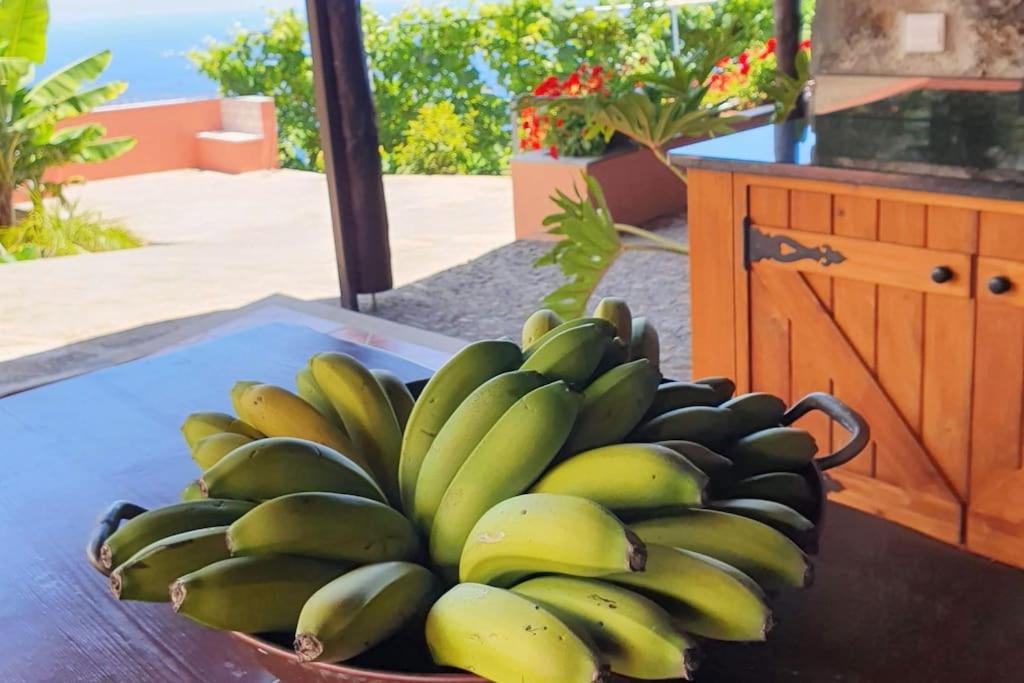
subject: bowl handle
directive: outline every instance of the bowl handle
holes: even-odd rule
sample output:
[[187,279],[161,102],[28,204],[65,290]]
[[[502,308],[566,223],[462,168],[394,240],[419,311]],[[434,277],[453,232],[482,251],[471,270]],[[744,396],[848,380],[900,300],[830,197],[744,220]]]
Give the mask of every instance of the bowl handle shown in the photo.
[[817,460],[820,469],[824,471],[848,462],[858,455],[870,441],[870,429],[863,417],[836,397],[826,393],[816,392],[807,395],[786,412],[782,419],[782,424],[788,426],[813,410],[819,410],[824,413],[832,420],[838,423],[851,435],[847,443],[834,452]]
[[124,500],[120,500],[111,504],[99,520],[93,532],[86,549],[87,558],[92,566],[105,575],[109,574],[108,570],[104,568],[100,560],[100,550],[109,537],[116,531],[121,522],[131,519],[147,511],[142,507]]

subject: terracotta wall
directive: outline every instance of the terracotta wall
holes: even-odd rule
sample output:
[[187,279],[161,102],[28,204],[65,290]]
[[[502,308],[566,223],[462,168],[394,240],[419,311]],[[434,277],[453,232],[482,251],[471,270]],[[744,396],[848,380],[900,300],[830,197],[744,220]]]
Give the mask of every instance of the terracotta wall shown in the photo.
[[[1024,0],[817,0],[813,31],[814,49],[814,73],[883,76],[915,76],[1024,79]],[[946,51],[934,54],[905,54],[902,49],[902,23],[906,12],[941,12],[946,14]]]

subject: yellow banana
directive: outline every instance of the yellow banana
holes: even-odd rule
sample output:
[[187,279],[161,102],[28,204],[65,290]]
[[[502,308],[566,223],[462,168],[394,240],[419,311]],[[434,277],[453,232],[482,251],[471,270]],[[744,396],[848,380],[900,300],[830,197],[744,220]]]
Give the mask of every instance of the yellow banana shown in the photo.
[[530,392],[550,382],[537,372],[514,371],[496,376],[483,384],[467,397],[440,430],[423,460],[411,507],[413,517],[420,529],[429,535],[436,511],[447,489],[459,470],[486,434],[512,406]]
[[349,564],[309,558],[285,556],[234,557],[219,561],[178,578],[170,587],[171,602],[175,611],[199,623],[216,629],[249,633],[294,632],[303,604],[320,588],[349,569]]
[[606,319],[616,327],[616,337],[628,345],[632,340],[632,315],[628,305],[623,299],[616,297],[605,297],[600,300],[593,313],[594,317]]
[[774,427],[756,432],[741,439],[732,445],[727,454],[734,464],[734,471],[738,477],[745,477],[777,471],[798,471],[807,465],[817,452],[817,445],[813,436],[805,430],[788,427]]
[[585,386],[599,366],[609,341],[608,328],[596,325],[582,325],[565,331],[541,342],[539,348],[530,355],[523,364],[521,369],[537,371],[550,378],[564,381],[573,386]]
[[241,414],[240,407],[242,404],[241,398],[245,391],[250,387],[264,383],[259,381],[249,380],[241,380],[234,383],[230,391],[230,397],[233,409],[236,414]]
[[525,322],[522,331],[522,347],[525,348],[536,342],[540,337],[562,324],[563,322],[557,314],[548,309],[540,309],[531,314]]
[[367,461],[371,472],[395,506],[400,504],[398,473],[402,434],[396,415],[384,390],[371,372],[356,359],[346,354],[331,352],[314,355],[310,361],[310,367],[317,382],[340,416],[355,447]]
[[708,477],[674,450],[653,444],[627,443],[607,446],[584,452],[567,459],[546,472],[530,491],[537,493],[554,493],[587,498],[614,512],[626,514],[640,510],[703,505]]
[[384,494],[367,472],[353,461],[326,446],[302,439],[279,437],[254,441],[235,450],[202,475],[199,484],[207,496],[261,501],[292,493],[311,491],[321,491],[356,495],[379,501],[385,501]]
[[166,602],[170,600],[169,589],[172,582],[184,575],[230,556],[225,539],[226,526],[218,526],[179,533],[157,541],[142,549],[110,574],[109,580],[112,593],[120,600],[133,600],[153,602]]
[[696,642],[675,628],[668,613],[651,600],[623,587],[597,580],[553,575],[530,579],[513,587],[512,591],[535,602],[552,613],[576,631],[586,632],[615,673],[642,680],[687,679],[696,668]]
[[177,503],[148,511],[126,522],[105,541],[100,550],[100,562],[106,570],[115,569],[142,549],[155,542],[173,535],[192,530],[229,524],[254,507],[252,503],[234,500],[206,500]]
[[352,562],[358,564],[398,560],[414,559],[420,550],[418,536],[410,522],[398,512],[385,504],[365,498],[344,494],[311,492],[286,495],[263,502],[231,524],[227,533],[227,543],[233,555],[290,555]]
[[658,386],[659,376],[647,359],[640,359],[615,367],[596,378],[584,391],[582,407],[564,450],[567,455],[622,441],[637,426],[653,399]]
[[229,414],[217,412],[199,412],[188,415],[180,428],[190,449],[194,448],[199,441],[209,436],[224,432],[230,432],[244,435],[254,439],[262,438],[264,435],[251,425]]
[[464,547],[459,567],[459,581],[505,586],[511,585],[528,575],[540,573],[559,573],[577,576],[594,577],[621,572],[643,572],[646,551],[639,539],[610,512],[594,502],[574,496],[547,494],[526,494],[505,500],[488,510],[472,529]]
[[436,664],[464,669],[496,683],[600,683],[607,680],[604,668],[591,646],[559,619],[529,599],[503,589],[477,584],[464,583],[455,586],[437,600],[429,612],[426,623],[426,641]]
[[315,592],[303,606],[296,629],[295,650],[301,661],[345,661],[360,654],[392,636],[415,619],[424,616],[439,592],[440,582],[430,571],[419,565],[406,562],[385,562],[357,568],[335,579]]
[[649,543],[647,563],[644,571],[610,575],[606,580],[639,589],[664,607],[684,631],[696,635],[719,640],[734,641],[763,641],[772,624],[771,614],[762,591],[754,581],[735,568],[712,558],[689,551]]
[[732,461],[725,457],[695,442],[676,440],[657,441],[657,444],[671,449],[678,453],[702,471],[713,481],[722,479],[728,475],[732,467]]
[[800,588],[810,584],[813,576],[813,567],[805,554],[787,537],[769,526],[745,517],[715,510],[694,509],[632,524],[631,528],[644,542],[681,548],[712,557],[735,567],[755,580],[765,589],[772,590],[787,587]]
[[180,495],[180,501],[185,502],[204,499],[204,496],[197,479],[184,488]]
[[351,459],[369,472],[373,472],[365,455],[358,450],[350,438],[303,399],[283,388],[267,384],[258,384],[247,387],[239,397],[240,415],[270,437],[289,437],[309,440],[329,447]]
[[413,407],[403,438],[399,471],[399,481],[403,509],[410,511],[422,462],[434,439],[448,419],[468,396],[486,381],[502,373],[517,369],[522,362],[522,353],[516,344],[506,341],[486,340],[470,344],[458,352],[432,376]]
[[531,391],[506,411],[473,450],[448,487],[436,512],[430,535],[430,553],[436,565],[450,574],[458,565],[464,543],[474,525],[494,504],[522,492],[540,476],[564,444],[578,412],[581,400],[564,382],[555,382]]
[[735,422],[737,427],[736,436],[741,437],[772,427],[777,427],[786,411],[786,404],[780,398],[768,393],[757,392],[742,395],[725,402],[718,407],[730,410],[736,414],[737,418]]
[[211,467],[233,450],[254,440],[247,435],[228,432],[222,432],[205,437],[198,442],[192,450],[192,458],[201,469],[205,471]]
[[310,368],[307,366],[302,368],[297,372],[295,380],[296,386],[296,393],[344,433],[348,435],[342,419],[315,379]]
[[370,371],[383,389],[394,412],[399,425],[400,431],[404,433],[409,417],[416,401],[405,383],[393,372],[383,369],[372,369]]
[[657,330],[653,323],[646,318],[641,316],[633,319],[633,325],[632,338],[630,342],[629,358],[633,360],[644,358],[648,359],[656,371],[660,371],[660,342]]

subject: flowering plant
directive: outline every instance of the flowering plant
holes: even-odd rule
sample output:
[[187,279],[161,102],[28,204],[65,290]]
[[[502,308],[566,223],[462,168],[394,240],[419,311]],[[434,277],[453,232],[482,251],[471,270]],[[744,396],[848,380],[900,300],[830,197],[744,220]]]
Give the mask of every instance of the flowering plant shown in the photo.
[[803,40],[797,58],[798,78],[791,83],[777,72],[776,39],[772,38],[763,43],[755,43],[734,56],[723,56],[717,63],[707,82],[708,90],[705,103],[735,102],[738,108],[749,108],[771,101],[788,114],[790,103],[806,81],[811,45],[811,40]]
[[587,116],[576,106],[566,106],[569,100],[577,101],[597,96],[609,95],[610,74],[600,65],[591,66],[583,64],[563,80],[551,74],[533,90],[533,96],[520,111],[520,150],[524,151],[545,149],[550,156],[557,159],[560,154],[568,156],[593,156],[603,152],[610,136],[609,132],[591,124]]

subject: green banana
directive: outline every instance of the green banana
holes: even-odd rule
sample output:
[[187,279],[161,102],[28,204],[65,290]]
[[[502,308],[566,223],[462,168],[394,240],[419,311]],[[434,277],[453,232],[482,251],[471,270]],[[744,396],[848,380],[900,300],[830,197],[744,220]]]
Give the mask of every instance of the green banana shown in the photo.
[[538,339],[528,346],[523,346],[523,356],[525,360],[545,343],[555,336],[565,331],[579,327],[592,324],[602,328],[609,339],[614,338],[616,334],[616,330],[614,325],[606,319],[593,317],[582,317],[569,320],[561,324],[549,331],[545,333]]
[[231,524],[227,533],[227,543],[233,555],[267,555],[278,554],[346,561],[359,564],[397,560],[415,559],[419,552],[419,538],[412,524],[396,510],[380,502],[357,496],[333,493],[308,492],[285,495],[263,502]]
[[540,339],[543,335],[559,326],[563,323],[562,319],[555,313],[548,309],[540,309],[531,314],[526,320],[523,327],[521,343],[523,348],[526,348]]
[[576,631],[587,633],[615,673],[642,680],[689,679],[696,666],[696,642],[674,628],[670,615],[653,601],[625,588],[602,581],[562,576],[543,576],[528,580],[515,586],[510,590],[541,605]]
[[798,471],[810,463],[817,451],[817,445],[813,436],[805,430],[788,427],[775,427],[756,432],[737,441],[728,451],[728,455],[734,464],[734,471],[740,478],[777,471]]
[[577,496],[591,500],[618,514],[653,508],[681,506],[685,507],[702,505],[708,478],[703,472],[673,450],[653,444],[626,443],[607,446],[584,452],[567,459],[546,472],[530,491],[537,493],[550,493]]
[[407,423],[415,402],[414,398],[405,383],[393,372],[383,369],[371,369],[370,371],[383,389],[394,412],[399,425],[400,430],[404,433]]
[[815,512],[818,502],[814,493],[804,476],[789,472],[772,472],[743,479],[725,488],[721,493],[721,498],[759,498],[783,504],[810,518]]
[[642,572],[645,564],[645,548],[636,536],[616,517],[597,503],[577,496],[535,493],[512,497],[497,504],[485,513],[472,529],[465,544],[459,566],[459,581],[505,586],[512,585],[531,573],[554,573],[591,577],[623,572]]
[[629,360],[629,351],[627,345],[617,338],[612,338],[607,341],[604,351],[593,376],[598,377],[606,373],[612,369],[623,364]]
[[414,619],[424,616],[439,593],[440,582],[430,571],[421,566],[406,562],[385,562],[357,568],[333,580],[315,592],[303,606],[296,625],[295,650],[300,661],[344,661],[356,656],[394,635]]
[[606,675],[598,655],[586,641],[555,616],[532,601],[510,591],[483,585],[463,583],[453,587],[436,601],[427,617],[425,632],[430,653],[437,664],[463,669],[497,683],[604,683]]
[[629,358],[633,360],[644,358],[648,359],[656,371],[660,371],[660,342],[657,330],[653,323],[644,317],[633,318],[633,328],[629,351]]
[[505,412],[473,450],[448,487],[436,511],[430,535],[430,554],[436,565],[450,573],[457,567],[465,541],[476,522],[496,503],[522,492],[540,476],[563,446],[580,408],[581,398],[563,382],[555,382],[531,391]]
[[769,526],[746,517],[715,510],[693,509],[688,511],[632,524],[631,528],[646,543],[672,546],[700,553],[724,562],[747,574],[767,590],[789,587],[800,588],[809,585],[813,577],[813,567],[805,554],[787,537]]
[[202,500],[204,496],[197,480],[195,480],[185,487],[182,491],[179,497],[182,502],[185,502],[198,500]]
[[506,341],[486,340],[473,343],[460,350],[433,375],[424,388],[410,415],[403,439],[399,469],[399,482],[403,510],[411,509],[416,486],[423,460],[430,446],[444,424],[466,398],[484,382],[502,373],[517,369],[522,364],[522,353],[516,344]]
[[806,549],[810,536],[814,529],[814,525],[811,521],[795,510],[783,504],[768,500],[748,498],[717,500],[707,506],[713,509],[744,516],[767,525],[784,534],[802,548]]
[[716,391],[707,385],[687,382],[667,382],[657,386],[657,391],[649,408],[644,417],[645,421],[649,420],[674,410],[691,407],[713,407],[718,405],[719,397]]
[[735,412],[737,418],[735,422],[737,427],[736,436],[741,437],[772,427],[778,427],[786,410],[786,403],[779,398],[771,394],[758,392],[745,394],[729,400],[718,407]]
[[670,411],[641,424],[635,432],[636,440],[652,442],[670,440],[694,441],[710,448],[716,448],[728,440],[734,429],[735,416],[732,412],[715,407],[689,407]]
[[297,438],[278,437],[256,441],[236,449],[203,474],[199,484],[207,496],[259,501],[291,493],[318,491],[350,494],[384,502],[384,494],[368,473],[353,461],[324,445]]
[[595,325],[583,325],[565,331],[544,342],[523,364],[521,369],[537,371],[551,378],[564,381],[571,386],[583,386],[589,381],[599,366],[609,341],[608,328]]
[[230,555],[225,539],[226,526],[217,526],[179,533],[159,540],[145,547],[111,573],[109,580],[111,591],[117,599],[156,602],[166,602],[170,601],[169,588],[172,582],[179,577],[218,561],[227,559]]
[[499,375],[485,382],[466,398],[440,430],[423,460],[411,505],[412,516],[421,530],[429,535],[436,511],[446,491],[459,470],[486,434],[512,406],[530,392],[551,382],[538,372],[514,371]]
[[653,399],[658,386],[659,376],[648,360],[640,359],[616,367],[599,376],[584,390],[582,407],[563,452],[570,454],[621,441],[637,426]]
[[332,423],[347,435],[343,420],[328,398],[324,395],[323,391],[312,374],[311,369],[307,366],[302,368],[297,372],[295,380],[296,386],[296,393]]
[[329,447],[341,453],[372,473],[367,458],[356,447],[352,439],[302,398],[281,387],[267,384],[257,384],[246,387],[239,397],[240,415],[247,421],[254,425],[269,437],[288,437],[304,439]]
[[606,319],[616,327],[616,337],[628,345],[632,340],[632,314],[627,303],[623,299],[615,297],[605,297],[600,300],[593,313],[594,317]]
[[763,592],[755,582],[737,569],[712,558],[690,551],[649,543],[647,563],[645,571],[610,575],[606,580],[635,588],[652,598],[668,611],[680,628],[694,635],[725,641],[763,641],[772,624],[772,617]]
[[205,500],[181,502],[145,512],[126,522],[109,537],[100,549],[100,562],[106,570],[115,569],[139,551],[155,542],[173,535],[192,530],[230,524],[254,507],[251,503],[235,500]]
[[349,564],[309,558],[286,556],[234,557],[220,561],[180,577],[170,587],[171,602],[175,611],[199,623],[216,629],[248,633],[293,632],[304,604],[319,589],[349,569]]
[[694,383],[705,384],[712,387],[717,392],[720,399],[720,403],[723,403],[731,398],[735,392],[736,388],[735,382],[727,377],[717,376],[712,376],[693,380]]
[[356,449],[368,462],[370,471],[392,502],[397,506],[400,502],[398,475],[402,433],[396,414],[384,390],[371,372],[356,359],[344,353],[329,352],[315,355],[310,359],[310,367],[314,377],[324,393],[342,419]]
[[236,414],[241,414],[240,407],[243,404],[241,400],[242,396],[248,388],[262,383],[262,382],[250,380],[242,380],[234,383],[230,391],[230,398],[233,409]]
[[264,435],[251,425],[229,414],[217,412],[199,412],[188,415],[180,428],[190,449],[194,448],[199,441],[209,436],[224,432],[230,432],[244,435],[254,439],[263,438]]
[[678,440],[657,441],[657,444],[671,449],[684,457],[703,472],[712,480],[718,480],[728,475],[732,467],[732,461],[700,444],[694,442]]
[[207,470],[233,450],[254,440],[246,435],[229,432],[222,432],[205,437],[198,442],[192,450],[192,458],[203,471]]

